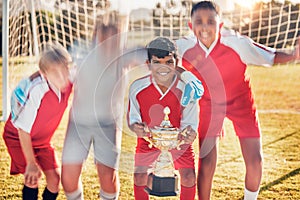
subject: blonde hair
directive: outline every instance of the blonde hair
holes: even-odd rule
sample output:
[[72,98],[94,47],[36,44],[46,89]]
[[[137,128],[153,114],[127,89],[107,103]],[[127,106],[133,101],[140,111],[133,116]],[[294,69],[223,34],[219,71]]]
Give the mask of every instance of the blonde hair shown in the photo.
[[57,43],[50,43],[46,45],[46,46],[40,57],[39,62],[39,69],[43,72],[44,72],[48,69],[50,65],[57,64],[58,66],[61,64],[62,64],[67,67],[68,65],[71,61],[71,57],[67,51],[61,44]]

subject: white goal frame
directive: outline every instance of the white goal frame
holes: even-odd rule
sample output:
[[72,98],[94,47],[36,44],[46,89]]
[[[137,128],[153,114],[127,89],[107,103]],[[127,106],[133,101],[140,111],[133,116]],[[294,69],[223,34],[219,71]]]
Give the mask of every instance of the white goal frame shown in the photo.
[[[94,2],[106,1],[108,0],[55,0],[60,3],[72,4],[82,2],[84,7],[79,9],[84,9],[90,11],[85,16],[75,12],[71,9],[66,9],[65,15],[60,18],[62,25],[51,19],[54,24],[55,28],[60,26],[62,30],[51,30],[54,37],[45,35],[44,27],[48,28],[49,33],[51,28],[49,24],[44,24],[43,27],[38,27],[34,16],[36,12],[35,5],[42,0],[2,0],[2,7],[2,81],[2,113],[1,120],[6,120],[9,114],[9,100],[11,88],[10,74],[9,69],[15,66],[13,62],[14,57],[10,55],[11,42],[16,42],[9,40],[10,34],[10,2],[32,2],[26,7],[31,16],[30,27],[30,39],[34,42],[29,45],[30,65],[35,62],[41,48],[47,39],[59,41],[63,46],[68,47],[72,46],[83,34],[86,39],[89,39],[91,30],[93,28],[91,24],[96,20],[98,9]],[[279,4],[275,7],[270,4],[261,4],[259,10],[248,10],[242,7],[238,10],[225,12],[222,13],[222,19],[225,25],[238,31],[242,34],[247,35],[257,42],[283,50],[287,51],[292,50],[299,36],[300,22],[300,4],[297,4],[298,10],[294,8],[295,4]],[[191,7],[195,0],[180,0],[181,5],[172,5],[175,6],[180,6],[175,9],[168,11],[165,6],[163,11],[158,13],[158,7],[153,10],[142,10],[143,14],[149,11],[148,16],[144,17],[129,15],[129,29],[128,40],[132,39],[137,40],[140,45],[144,44],[156,36],[167,36],[176,39],[189,33],[188,23]],[[65,37],[66,33],[62,26],[66,26],[66,22],[69,27],[69,35]],[[75,21],[78,30],[73,34],[71,29],[75,25],[71,25]],[[48,16],[39,20],[49,21]],[[65,20],[65,16],[70,17]],[[292,27],[292,33],[289,32]],[[84,23],[80,22],[85,19]],[[61,39],[58,35],[62,35]],[[40,40],[43,36],[43,41]]]
[[5,1],[2,1],[2,56],[2,105],[2,115],[0,119],[1,120],[6,120],[9,114],[8,113],[8,103],[9,99],[8,88],[9,81],[8,80],[9,75],[8,72],[8,42],[9,32],[8,28],[9,20],[9,0]]

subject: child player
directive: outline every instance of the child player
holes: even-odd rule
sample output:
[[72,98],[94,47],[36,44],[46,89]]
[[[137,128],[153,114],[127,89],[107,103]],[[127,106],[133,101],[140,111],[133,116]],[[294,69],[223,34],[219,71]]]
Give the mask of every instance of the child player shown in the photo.
[[[84,188],[81,179],[81,172],[89,153],[90,149],[94,147],[94,157],[100,188],[99,197],[103,200],[119,199],[119,177],[118,172],[121,147],[123,119],[124,97],[126,89],[126,77],[133,67],[142,65],[146,67],[145,62],[147,58],[147,53],[145,48],[135,48],[129,49],[125,46],[134,46],[133,44],[125,43],[127,35],[125,19],[120,13],[107,11],[97,22],[94,30],[93,47],[89,50],[87,55],[81,55],[83,59],[77,61],[78,71],[74,85],[74,96],[72,106],[70,110],[70,116],[62,154],[62,183],[66,196],[67,200],[80,200],[84,199]],[[189,99],[198,99],[202,94],[202,86],[200,81],[189,71],[184,71],[181,76],[185,81],[185,92],[182,99],[182,105],[188,104]],[[194,92],[194,96],[190,96],[190,92]]]
[[147,47],[148,57],[147,63],[151,72],[151,74],[137,80],[130,86],[129,97],[128,116],[128,124],[131,130],[138,136],[135,158],[134,185],[134,191],[135,199],[142,200],[146,200],[150,198],[144,190],[146,186],[148,176],[147,171],[158,157],[161,152],[156,148],[148,148],[148,142],[142,138],[147,136],[145,129],[145,125],[149,127],[159,126],[164,117],[163,109],[167,106],[170,108],[171,112],[169,116],[171,124],[175,127],[182,129],[187,128],[189,133],[184,139],[186,144],[181,145],[181,150],[170,150],[174,161],[175,168],[179,170],[181,185],[181,190],[180,199],[193,200],[195,196],[196,187],[195,185],[194,152],[191,144],[194,140],[196,136],[196,131],[198,120],[198,107],[196,102],[191,102],[185,107],[181,106],[180,101],[184,87],[184,83],[179,78],[176,72],[177,60],[177,50],[175,44],[167,38],[163,37],[158,37],[149,43]]
[[209,1],[201,1],[193,6],[191,13],[191,20],[190,27],[193,31],[193,36],[180,39],[177,43],[182,60],[182,65],[188,70],[198,77],[203,83],[205,90],[203,98],[199,101],[201,109],[200,112],[199,136],[201,148],[199,159],[198,185],[199,199],[204,200],[210,199],[210,194],[214,172],[215,172],[217,156],[217,148],[216,144],[217,138],[221,135],[223,123],[225,117],[229,118],[233,123],[234,128],[239,139],[242,153],[246,167],[245,188],[244,198],[248,200],[257,199],[262,173],[262,159],[261,134],[258,121],[256,109],[254,105],[253,96],[251,91],[249,78],[245,76],[246,69],[248,64],[269,66],[278,63],[283,63],[299,59],[299,42],[293,54],[287,54],[254,42],[250,38],[240,35],[233,31],[222,28],[217,10],[213,2]]
[[13,91],[11,99],[11,113],[5,125],[3,136],[6,145],[11,158],[11,165],[10,174],[14,175],[19,174],[24,174],[24,186],[22,192],[22,198],[25,200],[34,200],[38,199],[38,191],[39,181],[42,171],[45,175],[47,184],[42,195],[43,199],[52,200],[56,199],[59,191],[60,176],[54,150],[50,143],[52,137],[61,120],[68,103],[68,99],[71,92],[72,86],[69,79],[69,70],[68,66],[71,60],[67,51],[58,44],[53,45],[49,45],[41,55],[39,62],[39,71],[34,73],[30,77],[23,79]]

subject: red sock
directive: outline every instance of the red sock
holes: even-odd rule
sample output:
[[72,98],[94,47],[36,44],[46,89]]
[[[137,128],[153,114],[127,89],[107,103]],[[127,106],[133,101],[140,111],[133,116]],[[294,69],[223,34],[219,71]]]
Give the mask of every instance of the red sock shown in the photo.
[[136,186],[134,183],[134,194],[135,200],[149,200],[149,196],[147,192],[144,190],[146,186]]
[[[198,196],[198,200],[201,200],[200,191],[200,183],[199,185],[200,181],[199,176],[197,178],[197,182]],[[200,174],[201,162],[201,158],[199,158],[198,163],[198,176]],[[200,146],[199,147],[200,149]]]
[[181,185],[180,200],[193,200],[195,199],[196,189],[196,185],[195,185],[191,187],[186,187]]

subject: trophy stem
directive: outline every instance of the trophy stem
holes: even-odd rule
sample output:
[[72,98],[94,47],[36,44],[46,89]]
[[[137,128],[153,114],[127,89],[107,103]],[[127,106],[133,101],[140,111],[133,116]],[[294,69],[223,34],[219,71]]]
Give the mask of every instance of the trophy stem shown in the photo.
[[174,165],[173,165],[171,153],[167,150],[162,149],[160,154],[155,164],[154,171],[154,175],[161,177],[174,177]]
[[147,184],[147,188],[146,186],[145,191],[151,195],[163,197],[164,196],[175,196],[179,193],[178,184],[178,177],[174,172],[174,168],[171,154],[168,150],[162,149],[160,154],[155,164],[154,170],[153,173],[149,174]]
[[[174,169],[173,159],[171,154],[169,150],[179,147],[180,142],[178,140],[178,134],[180,133],[179,129],[173,127],[170,121],[168,116],[171,112],[169,107],[165,107],[164,112],[165,116],[159,127],[150,128],[151,137],[149,143],[149,148],[152,148],[152,145],[157,148],[161,150],[161,153],[156,161],[153,169],[153,173],[149,174],[145,191],[151,195],[158,196],[175,196],[179,193],[178,184],[178,176],[175,174]],[[145,140],[148,141],[148,139]]]

